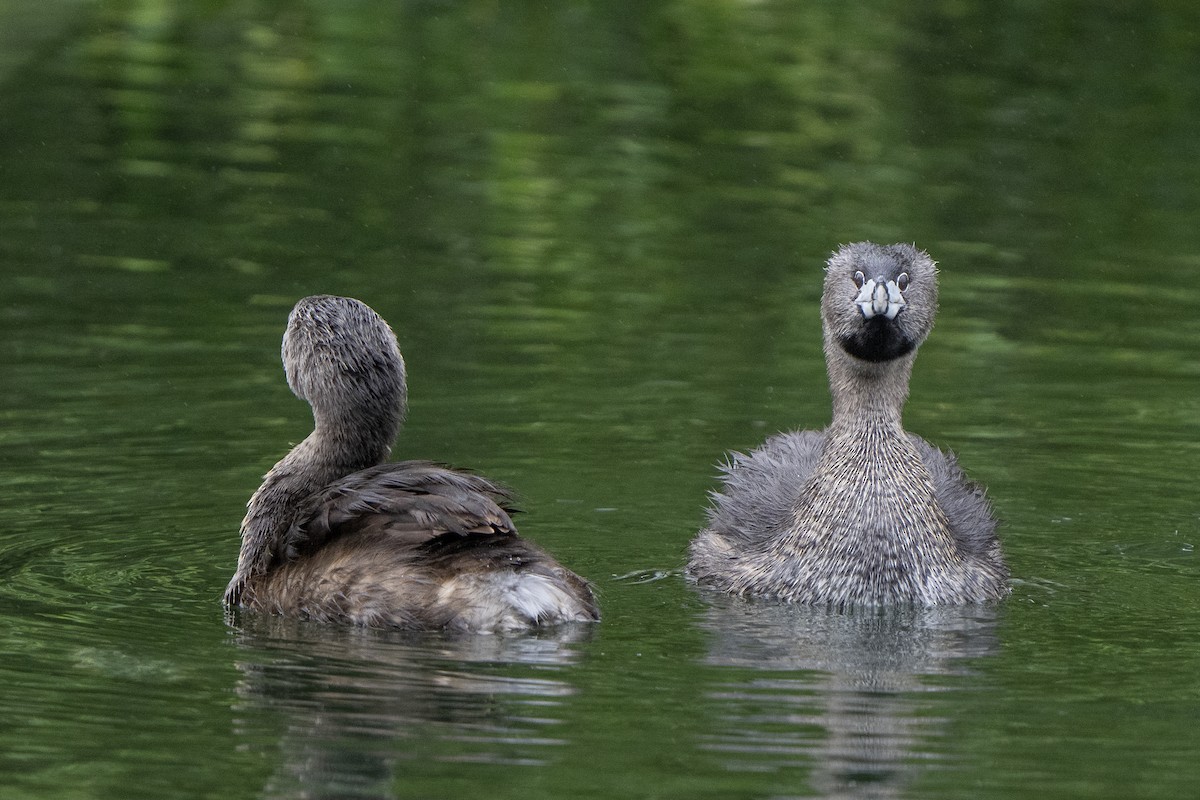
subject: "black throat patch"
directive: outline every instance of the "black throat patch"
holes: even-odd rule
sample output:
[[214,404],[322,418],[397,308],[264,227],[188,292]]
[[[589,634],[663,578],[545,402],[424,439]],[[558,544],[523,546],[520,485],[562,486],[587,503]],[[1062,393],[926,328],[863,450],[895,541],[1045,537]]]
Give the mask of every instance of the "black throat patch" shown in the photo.
[[896,359],[915,350],[915,342],[903,333],[894,322],[883,316],[877,316],[864,322],[858,330],[847,336],[839,337],[838,344],[850,355],[869,362],[881,362]]

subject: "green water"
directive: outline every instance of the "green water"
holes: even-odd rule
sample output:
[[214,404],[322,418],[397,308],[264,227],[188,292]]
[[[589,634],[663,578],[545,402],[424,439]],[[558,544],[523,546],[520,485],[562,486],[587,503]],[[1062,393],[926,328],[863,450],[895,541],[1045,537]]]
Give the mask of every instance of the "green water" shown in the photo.
[[[0,797],[7,798],[390,798],[1193,797],[1200,782],[1200,503],[1200,320],[1200,13],[1189,3],[899,3],[671,2],[465,3],[84,2],[0,3],[0,495]],[[522,530],[597,584],[606,618],[598,627],[525,637],[442,638],[223,617],[219,596],[235,564],[240,514],[261,473],[308,430],[308,409],[287,391],[277,357],[290,304],[316,291],[357,295],[393,323],[410,368],[412,412],[396,454],[469,465],[519,490]],[[939,324],[918,357],[906,425],[957,454],[993,497],[1014,577],[1013,597],[999,607],[841,616],[710,598],[688,587],[679,572],[721,455],[783,429],[825,425],[828,409],[817,309],[824,258],[841,241],[916,241],[942,263]]]

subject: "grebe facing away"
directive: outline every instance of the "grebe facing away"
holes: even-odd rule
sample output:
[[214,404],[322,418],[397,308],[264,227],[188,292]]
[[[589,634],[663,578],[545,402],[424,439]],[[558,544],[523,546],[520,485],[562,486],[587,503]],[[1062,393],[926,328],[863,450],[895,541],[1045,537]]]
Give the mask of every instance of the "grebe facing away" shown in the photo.
[[519,535],[509,515],[511,498],[505,489],[483,477],[423,461],[385,463],[406,411],[407,393],[404,363],[391,327],[367,305],[348,297],[314,296],[300,300],[290,314],[281,352],[289,387],[312,406],[315,430],[271,469],[251,499],[241,528],[242,542],[237,570],[225,592],[226,605],[314,620],[421,630],[445,629],[484,632],[525,629],[574,621],[598,621],[600,612],[588,583]]
[[900,421],[916,351],[932,327],[937,305],[937,268],[926,253],[904,244],[884,246],[866,242],[841,247],[828,262],[821,307],[826,361],[833,400],[832,422],[826,430],[778,434],[747,455],[733,454],[709,514],[709,525],[693,540],[688,572],[696,581],[733,594],[836,607],[901,604],[932,605],[986,601],[1004,597],[1010,590],[991,511],[982,489],[965,477],[954,458],[904,430]]

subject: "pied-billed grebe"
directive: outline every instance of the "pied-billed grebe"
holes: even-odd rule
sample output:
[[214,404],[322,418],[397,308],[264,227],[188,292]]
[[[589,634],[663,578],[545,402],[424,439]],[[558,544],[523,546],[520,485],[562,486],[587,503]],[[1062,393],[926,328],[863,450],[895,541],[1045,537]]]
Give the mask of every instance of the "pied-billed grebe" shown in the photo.
[[983,490],[965,477],[953,456],[902,430],[901,417],[916,351],[932,327],[937,305],[937,270],[929,255],[907,244],[885,246],[864,242],[841,247],[828,262],[822,302],[824,347],[833,401],[832,423],[826,430],[777,434],[748,455],[735,453],[723,468],[723,487],[714,494],[708,525],[692,542],[688,572],[696,581],[734,594],[829,606],[966,603],[1002,598],[1009,590],[993,517]]
[[589,584],[518,534],[509,514],[510,497],[504,488],[482,477],[423,461],[384,463],[407,409],[405,365],[392,330],[370,307],[352,298],[315,295],[299,301],[290,314],[281,352],[289,387],[312,406],[315,430],[270,470],[248,504],[237,571],[225,592],[227,605],[317,620],[409,629],[447,629],[487,632],[599,619],[599,610]]

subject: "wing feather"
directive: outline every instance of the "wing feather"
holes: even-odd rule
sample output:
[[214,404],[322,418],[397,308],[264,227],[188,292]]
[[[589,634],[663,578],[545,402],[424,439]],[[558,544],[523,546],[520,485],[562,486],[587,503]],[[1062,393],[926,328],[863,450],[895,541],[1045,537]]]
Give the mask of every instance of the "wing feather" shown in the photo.
[[427,461],[403,461],[378,465],[352,474],[335,482],[310,498],[283,539],[282,554],[287,561],[312,552],[334,538],[360,532],[382,534],[413,545],[425,544],[439,537],[514,536],[517,530],[509,514],[516,513],[509,489],[486,478]]

